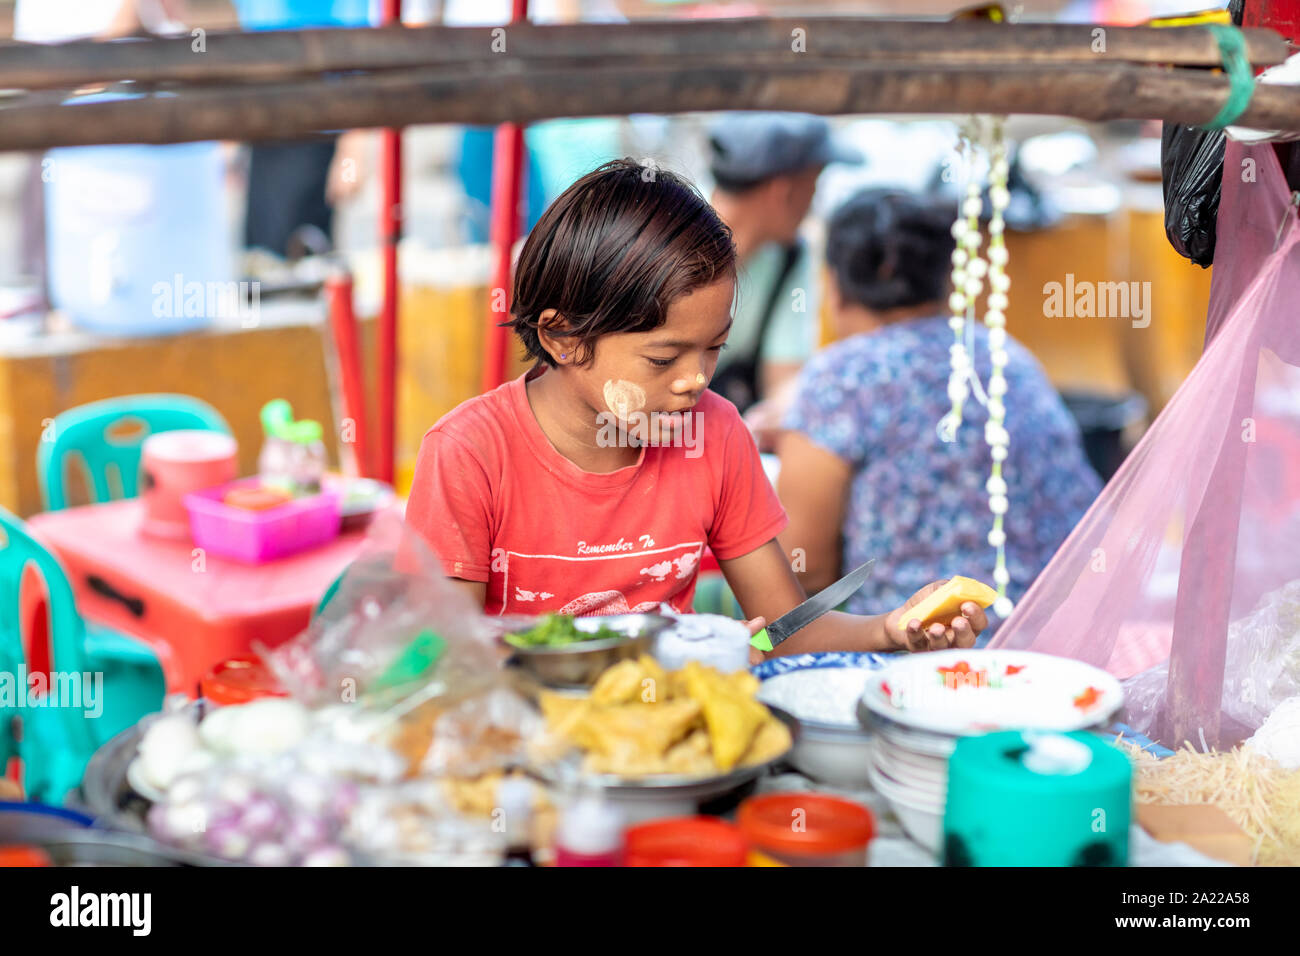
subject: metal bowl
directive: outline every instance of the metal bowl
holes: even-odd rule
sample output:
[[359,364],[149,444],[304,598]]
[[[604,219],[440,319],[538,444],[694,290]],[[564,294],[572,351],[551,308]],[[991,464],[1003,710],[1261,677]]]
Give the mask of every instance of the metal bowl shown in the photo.
[[[574,618],[574,624],[579,630],[594,632],[603,627],[619,632],[621,637],[580,642],[560,647],[519,648],[505,642],[514,652],[510,663],[527,673],[545,686],[564,689],[584,689],[592,686],[605,670],[625,659],[653,653],[656,636],[674,625],[673,619],[653,614],[625,614]],[[506,633],[522,633],[526,627]]]
[[801,742],[801,722],[787,711],[769,705],[768,710],[786,725],[793,741],[790,749],[761,763],[743,766],[715,776],[660,774],[634,778],[611,774],[584,774],[575,763],[553,765],[537,773],[544,782],[560,790],[573,790],[592,787],[600,788],[606,798],[620,807],[629,823],[681,815],[692,815],[699,811],[700,805],[737,792],[768,772],[771,768],[785,760]]

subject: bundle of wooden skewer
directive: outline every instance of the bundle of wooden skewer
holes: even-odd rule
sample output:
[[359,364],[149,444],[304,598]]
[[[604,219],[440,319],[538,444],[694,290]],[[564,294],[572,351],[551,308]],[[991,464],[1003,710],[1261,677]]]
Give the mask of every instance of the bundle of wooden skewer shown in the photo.
[[[1086,24],[1012,24],[975,21],[909,21],[854,18],[798,18],[474,28],[386,28],[211,34],[46,46],[0,45],[0,150],[102,143],[284,138],[320,130],[446,122],[484,124],[555,117],[748,109],[798,110],[819,113],[1007,113],[1061,115],[1090,120],[1159,119],[1195,124],[1209,123],[1228,99],[1230,83],[1215,36],[1205,27],[1121,27]],[[1300,89],[1259,84],[1239,124],[1266,129],[1300,129]],[[1256,69],[1286,60],[1291,46],[1270,29],[1243,29],[1246,57]],[[104,87],[142,95],[79,104],[75,92]]]

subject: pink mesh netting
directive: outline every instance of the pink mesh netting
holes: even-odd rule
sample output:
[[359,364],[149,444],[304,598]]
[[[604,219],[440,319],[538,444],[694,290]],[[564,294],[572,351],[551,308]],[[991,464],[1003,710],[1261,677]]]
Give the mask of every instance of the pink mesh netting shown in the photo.
[[1126,682],[1126,723],[1168,746],[1227,747],[1248,736],[1280,701],[1300,693],[1300,230],[1274,149],[1228,142],[1204,354],[1192,372],[1005,623],[991,645],[1064,655],[1103,667]]

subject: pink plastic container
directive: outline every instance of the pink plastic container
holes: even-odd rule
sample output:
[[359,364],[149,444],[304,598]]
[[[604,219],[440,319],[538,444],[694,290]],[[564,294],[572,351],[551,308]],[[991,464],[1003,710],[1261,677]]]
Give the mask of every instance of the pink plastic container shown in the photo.
[[252,564],[259,564],[322,545],[338,536],[341,522],[340,495],[331,491],[297,499],[276,507],[256,511],[228,506],[221,501],[225,493],[233,487],[257,484],[257,479],[246,479],[186,495],[183,500],[189,516],[192,537],[196,546],[212,553]]

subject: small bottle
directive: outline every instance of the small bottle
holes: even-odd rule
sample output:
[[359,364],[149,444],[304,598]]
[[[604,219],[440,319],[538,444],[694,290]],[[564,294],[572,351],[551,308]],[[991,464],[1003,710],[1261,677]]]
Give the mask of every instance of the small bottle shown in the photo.
[[583,795],[566,807],[561,815],[556,836],[555,865],[573,867],[614,867],[623,865],[625,837],[623,815],[598,792]]
[[292,494],[293,488],[291,469],[292,444],[287,437],[287,429],[292,421],[292,411],[288,403],[281,398],[265,403],[260,414],[264,437],[258,460],[258,474],[261,486]]
[[323,432],[319,422],[312,420],[299,420],[290,427],[289,470],[294,492],[299,495],[318,494],[321,490],[322,482],[328,463],[327,452],[321,439]]
[[533,786],[529,781],[515,777],[507,777],[500,782],[497,793],[497,801],[504,820],[507,850],[503,866],[532,867],[537,865],[533,855],[532,838],[533,808]]

